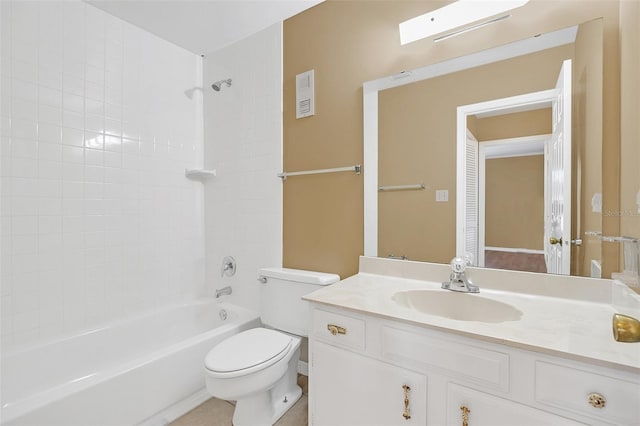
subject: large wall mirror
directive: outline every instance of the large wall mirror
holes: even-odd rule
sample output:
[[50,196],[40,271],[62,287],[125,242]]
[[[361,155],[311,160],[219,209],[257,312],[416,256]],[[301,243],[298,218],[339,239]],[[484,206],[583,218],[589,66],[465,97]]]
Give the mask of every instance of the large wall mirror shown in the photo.
[[[365,255],[447,263],[455,256],[474,251],[473,262],[477,266],[589,276],[597,276],[601,257],[602,187],[602,153],[603,27],[601,18],[572,27],[537,35],[524,40],[364,83]],[[554,98],[558,84],[570,85],[565,100],[560,107]],[[556,134],[560,109],[568,122],[565,128],[569,134]],[[558,139],[568,142],[563,165],[558,163]],[[560,179],[565,185],[563,195],[550,195]],[[566,268],[553,267],[553,263],[564,251]],[[559,219],[556,213],[563,201],[565,216]],[[459,148],[466,141],[476,147],[464,151]],[[564,68],[565,80],[558,79]]]

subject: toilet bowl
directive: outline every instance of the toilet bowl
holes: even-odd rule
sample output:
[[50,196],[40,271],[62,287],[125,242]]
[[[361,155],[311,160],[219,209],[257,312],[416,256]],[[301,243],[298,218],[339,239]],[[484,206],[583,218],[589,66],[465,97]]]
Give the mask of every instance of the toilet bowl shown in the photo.
[[302,392],[297,383],[297,366],[299,358],[301,339],[278,331],[262,328],[255,328],[243,332],[225,340],[209,352],[205,359],[207,391],[220,399],[237,401],[233,419],[233,426],[269,426],[276,422],[300,397]]
[[308,336],[308,306],[302,297],[324,286],[339,281],[339,275],[282,268],[266,268],[260,270],[261,315],[262,323],[269,328],[258,328],[247,330],[226,339],[210,350],[205,359],[205,380],[208,393],[220,399],[237,401],[232,421],[234,426],[272,426],[300,397],[302,392],[297,383],[297,372],[300,353],[301,337]]

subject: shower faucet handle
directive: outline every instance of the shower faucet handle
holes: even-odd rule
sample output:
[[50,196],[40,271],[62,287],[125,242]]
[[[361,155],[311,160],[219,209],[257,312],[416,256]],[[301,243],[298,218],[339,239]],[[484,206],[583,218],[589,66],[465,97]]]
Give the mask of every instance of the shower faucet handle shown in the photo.
[[225,256],[223,259],[221,269],[221,277],[227,276],[230,277],[234,275],[237,267],[235,259],[231,256]]

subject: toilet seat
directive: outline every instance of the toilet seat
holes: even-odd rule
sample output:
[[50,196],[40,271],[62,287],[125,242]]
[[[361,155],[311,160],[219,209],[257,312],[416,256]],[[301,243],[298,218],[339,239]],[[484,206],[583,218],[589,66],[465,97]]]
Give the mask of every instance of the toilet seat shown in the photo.
[[205,359],[205,365],[208,373],[215,377],[224,378],[231,378],[249,374],[266,368],[274,364],[286,356],[290,349],[293,341],[292,337],[278,331],[262,328],[256,328],[244,331],[228,338],[213,348],[207,355]]

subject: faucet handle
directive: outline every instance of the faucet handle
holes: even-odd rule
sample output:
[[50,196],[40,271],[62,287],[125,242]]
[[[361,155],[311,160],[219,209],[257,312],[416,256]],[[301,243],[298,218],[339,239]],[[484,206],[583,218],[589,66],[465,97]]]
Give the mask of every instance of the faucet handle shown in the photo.
[[223,259],[221,269],[221,277],[227,276],[230,277],[234,275],[236,271],[236,263],[235,259],[231,256],[225,256]]
[[466,268],[467,264],[466,260],[460,257],[454,257],[450,263],[453,272],[458,274],[463,273]]

